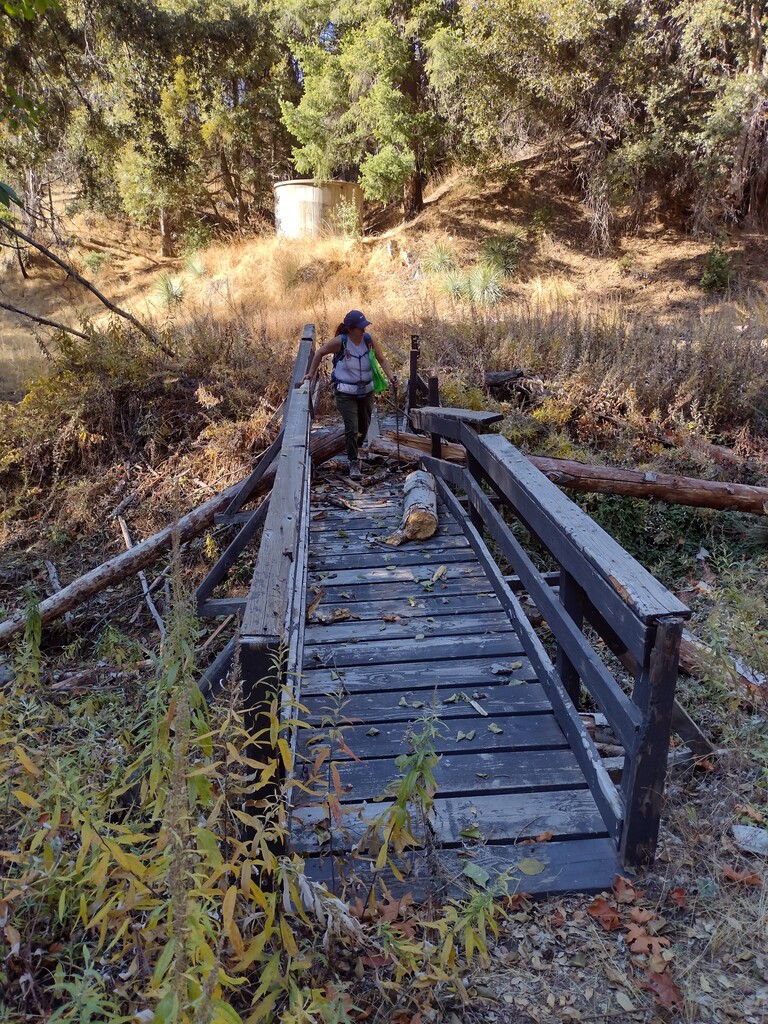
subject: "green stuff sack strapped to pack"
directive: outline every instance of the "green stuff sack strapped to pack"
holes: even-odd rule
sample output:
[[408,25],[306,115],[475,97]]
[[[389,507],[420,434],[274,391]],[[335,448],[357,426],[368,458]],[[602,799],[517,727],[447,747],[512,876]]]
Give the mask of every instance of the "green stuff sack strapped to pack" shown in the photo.
[[381,367],[372,348],[370,348],[369,355],[372,372],[372,377],[374,388],[374,394],[381,394],[387,389],[387,379],[383,372]]

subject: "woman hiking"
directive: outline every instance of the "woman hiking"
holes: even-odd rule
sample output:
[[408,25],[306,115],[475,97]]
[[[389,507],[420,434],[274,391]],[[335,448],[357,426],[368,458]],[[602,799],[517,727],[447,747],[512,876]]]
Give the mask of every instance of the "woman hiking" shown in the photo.
[[361,480],[361,474],[358,457],[358,448],[367,434],[371,420],[374,402],[374,382],[370,355],[372,351],[388,379],[393,385],[397,385],[397,375],[392,373],[387,359],[377,342],[365,330],[371,323],[360,310],[350,310],[337,328],[335,336],[317,350],[307,373],[303,380],[308,381],[314,378],[324,356],[332,352],[334,356],[334,366],[331,378],[334,388],[336,406],[343,420],[350,479]]

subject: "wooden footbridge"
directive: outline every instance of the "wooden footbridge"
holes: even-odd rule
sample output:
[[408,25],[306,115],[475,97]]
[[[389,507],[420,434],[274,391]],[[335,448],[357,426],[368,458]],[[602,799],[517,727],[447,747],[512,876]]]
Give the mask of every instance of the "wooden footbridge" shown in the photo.
[[[600,891],[617,873],[652,861],[657,840],[674,704],[680,638],[688,610],[499,434],[479,432],[495,417],[432,405],[408,411],[412,426],[431,436],[431,454],[421,461],[437,480],[440,524],[433,538],[393,547],[383,542],[399,524],[403,500],[397,481],[383,479],[337,493],[313,476],[310,449],[312,403],[308,384],[297,388],[314,351],[314,329],[308,326],[301,341],[281,434],[219,521],[241,524],[241,531],[197,594],[201,614],[241,613],[239,644],[244,687],[254,702],[278,692],[293,754],[289,847],[305,856],[306,872],[347,896],[364,895],[379,883],[425,894],[450,893],[473,879],[484,885],[502,873],[511,892]],[[625,754],[619,784],[611,780],[580,713],[584,703],[604,714]],[[212,591],[260,527],[262,532],[249,596],[240,599],[212,598]],[[242,511],[271,461],[277,466],[270,498],[253,511]],[[205,685],[217,686],[231,662],[231,645],[206,674]],[[464,466],[440,458],[442,440],[458,443],[467,451]],[[434,763],[434,795],[405,792]],[[547,627],[535,629],[528,614],[533,607]],[[607,667],[621,660],[621,680]]]

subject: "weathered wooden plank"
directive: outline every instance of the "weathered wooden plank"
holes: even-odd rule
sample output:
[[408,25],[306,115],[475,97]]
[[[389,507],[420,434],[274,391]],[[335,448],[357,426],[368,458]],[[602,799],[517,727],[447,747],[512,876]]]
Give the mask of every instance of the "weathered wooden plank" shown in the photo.
[[643,702],[643,727],[635,748],[627,751],[628,757],[623,780],[623,787],[627,811],[620,846],[623,859],[631,865],[650,864],[655,854],[663,795],[678,663],[679,646],[683,628],[683,618],[673,617],[657,625],[650,662],[635,688]]
[[[322,519],[311,517],[311,534],[313,538],[317,536],[323,537],[336,534],[341,530],[353,535],[364,535],[371,534],[375,535],[388,536],[396,530],[399,525],[400,519],[396,517],[359,517],[352,514],[339,511],[337,515],[324,514]],[[460,529],[452,519],[445,521],[445,514],[432,540],[436,542],[440,537],[462,536]],[[442,512],[438,506],[438,515]]]
[[[538,791],[533,793],[481,795],[435,798],[432,822],[435,841],[447,848],[465,845],[460,831],[476,827],[488,844],[510,844],[551,831],[553,842],[569,838],[601,837],[605,835],[605,825],[587,788],[582,790]],[[301,827],[293,829],[294,848],[300,852],[317,852],[327,841],[328,831],[332,833],[334,850],[358,845],[368,831],[383,819],[389,804],[385,802],[378,804],[342,805],[343,822],[341,826],[329,823],[327,808],[321,806],[296,808],[292,819]],[[413,837],[419,840],[420,825],[413,821]]]
[[423,599],[430,602],[450,601],[463,595],[474,596],[486,596],[493,592],[486,577],[476,568],[475,573],[459,578],[442,578],[430,586],[430,578],[406,580],[406,586],[383,572],[371,582],[350,578],[351,574],[338,583],[335,574],[314,574],[317,578],[311,581],[311,592],[316,593],[322,589],[330,602],[345,603],[345,607],[349,602],[391,600],[413,597],[416,601]]
[[[613,838],[617,840],[623,821],[623,804],[582,721],[572,703],[541,641],[529,623],[517,598],[506,586],[499,570],[486,548],[482,538],[464,515],[463,526],[466,534],[486,570],[500,600],[507,610],[530,660],[552,703],[554,712],[578,759]],[[462,513],[457,500],[442,481],[437,481],[445,502],[452,508],[457,521],[462,521]]]
[[[468,660],[437,660],[410,666],[406,664],[338,667],[305,670],[302,677],[302,695],[335,693],[341,686],[346,693],[355,693],[368,690],[383,689],[388,691],[415,692],[431,690],[440,685],[454,685],[466,690],[480,686],[517,679],[524,680],[536,680],[536,674],[527,657],[521,654],[508,657],[474,657]],[[493,667],[509,667],[518,666],[503,674],[494,674]]]
[[431,636],[481,636],[496,635],[514,632],[506,614],[500,610],[493,612],[485,612],[479,615],[457,613],[453,615],[437,618],[432,621],[425,617],[399,622],[390,622],[378,620],[364,620],[356,621],[352,619],[326,624],[309,623],[306,630],[306,643],[312,645],[318,644],[359,643],[411,638],[417,643]]
[[[449,596],[422,593],[418,596],[414,595],[404,595],[376,601],[356,601],[340,597],[337,589],[334,595],[324,593],[318,606],[318,611],[327,616],[337,609],[348,608],[360,621],[373,620],[381,621],[383,616],[397,616],[405,620],[426,618],[435,619],[454,615],[458,612],[477,615],[483,613],[494,613],[501,609],[495,594],[479,596],[472,594]],[[313,589],[310,593],[310,603],[317,595]]]
[[[436,746],[437,753],[469,749],[478,752],[495,750],[561,748],[568,745],[552,713],[513,716],[497,716],[481,719],[477,715],[459,718],[440,728]],[[407,748],[408,722],[380,722],[375,735],[370,735],[371,727],[368,723],[339,727],[341,733],[331,727],[321,730],[301,729],[296,749],[313,760],[320,748],[328,746],[339,760],[347,756],[338,751],[338,737],[334,739],[334,732],[343,736],[345,742],[360,759],[391,757],[393,753],[403,753]],[[470,733],[473,729],[476,734],[474,740],[457,739],[459,732]],[[489,725],[502,731],[496,732],[490,730]]]
[[353,548],[310,552],[309,565],[311,573],[333,570],[339,571],[349,569],[358,571],[365,568],[380,568],[387,569],[391,566],[403,567],[428,565],[432,562],[433,572],[440,565],[456,565],[468,563],[476,564],[476,560],[469,546],[453,546],[442,548],[436,546],[430,549],[416,548],[412,550],[404,548],[400,550],[374,545],[360,545],[357,550]]
[[[621,689],[577,626],[565,612],[557,597],[540,575],[497,511],[491,506],[476,483],[465,475],[463,483],[471,503],[480,513],[489,533],[504,555],[516,568],[518,575],[546,620],[558,643],[560,650],[564,651],[582,682],[595,699],[622,743],[629,748],[634,747],[641,718],[637,708]],[[494,572],[496,566],[489,563],[484,566],[489,575]],[[483,561],[482,551],[478,551],[478,556]]]
[[[330,584],[347,587],[359,583],[366,583],[403,581],[407,583],[428,584],[441,564],[435,559],[432,564],[423,562],[403,567],[394,566],[387,568],[379,567],[352,569],[344,569],[336,571],[314,571],[311,575],[311,582],[322,581],[324,585]],[[444,589],[450,582],[470,578],[484,579],[475,559],[471,562],[448,565],[447,570],[434,583],[435,590]]]
[[[518,793],[548,790],[584,789],[584,777],[572,752],[568,749],[549,750],[462,752],[443,754],[435,769],[436,789],[441,796],[498,793]],[[341,783],[340,802],[380,801],[391,796],[402,776],[393,757],[360,762],[334,761]],[[325,791],[322,783],[317,782],[316,797],[303,793],[297,796],[297,806],[308,806],[322,799]],[[308,773],[299,777],[314,789]]]
[[[500,874],[509,873],[505,888],[511,894],[518,892],[540,897],[576,892],[597,893],[610,888],[616,874],[624,873],[613,842],[605,837],[515,846],[509,845],[480,847],[471,851],[471,859],[490,872],[493,885]],[[360,897],[365,903],[372,887],[377,898],[387,893],[397,897],[410,892],[417,901],[465,896],[471,887],[462,870],[464,861],[470,856],[461,850],[445,851],[440,861],[441,873],[436,877],[430,873],[435,862],[420,851],[410,854],[401,865],[405,871],[401,882],[388,871],[378,875],[372,870],[375,857],[341,855],[307,856],[303,864],[306,877],[327,887],[350,902]],[[544,871],[534,876],[526,875],[515,866],[525,857],[537,859],[545,865]]]
[[241,615],[244,611],[247,604],[247,597],[220,598],[207,600],[198,605],[197,613],[200,618],[209,618],[224,617],[234,614]]
[[432,558],[435,552],[455,550],[468,550],[467,540],[461,534],[445,535],[437,534],[428,539],[408,542],[399,547],[386,544],[383,538],[388,536],[384,533],[376,534],[370,531],[363,533],[349,533],[344,530],[333,533],[313,533],[310,546],[311,554],[316,558],[354,555],[358,553],[377,553],[390,559],[400,556],[411,555],[415,552],[427,552]]
[[306,386],[303,391],[294,394],[285,426],[284,443],[279,456],[274,486],[247,604],[243,617],[242,632],[243,637],[275,637],[282,640],[292,576],[292,565],[297,550],[301,500],[307,466],[307,452],[309,425],[309,397]]
[[503,413],[491,411],[464,409],[440,406],[425,406],[418,410],[413,410],[414,418],[420,422],[421,417],[427,415],[437,415],[446,420],[465,423],[470,427],[477,428],[490,425],[501,421],[504,417]]
[[522,654],[522,645],[514,631],[500,636],[480,637],[457,636],[453,637],[429,637],[417,642],[410,640],[370,641],[358,644],[320,645],[306,645],[303,671],[323,665],[333,667],[355,665],[383,665],[401,662],[428,662],[450,658],[471,659],[480,656],[491,656],[501,659],[508,659]]
[[498,683],[467,688],[452,686],[435,687],[427,692],[417,691],[370,690],[356,693],[308,694],[304,689],[301,702],[308,711],[303,720],[317,727],[327,723],[362,722],[374,725],[382,721],[408,721],[416,719],[427,709],[433,709],[441,720],[477,715],[478,722],[481,726],[486,719],[469,704],[467,698],[473,699],[490,716],[501,714],[544,713],[551,711],[551,703],[538,683],[529,682],[511,686]]

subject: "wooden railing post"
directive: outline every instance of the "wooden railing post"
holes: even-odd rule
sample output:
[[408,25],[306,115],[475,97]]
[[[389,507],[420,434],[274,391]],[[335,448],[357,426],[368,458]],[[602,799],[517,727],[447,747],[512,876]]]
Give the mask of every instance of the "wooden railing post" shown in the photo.
[[[439,382],[438,377],[433,375],[428,377],[428,402],[431,407],[438,407],[440,403],[439,398]],[[431,433],[431,453],[434,458],[442,458],[442,439],[440,433]]]
[[[582,589],[572,575],[560,567],[559,596],[561,604],[578,629],[582,629],[584,618],[584,595]],[[558,642],[557,651],[557,670],[563,684],[576,709],[579,709],[581,702],[581,687],[580,676],[562,647]]]
[[408,406],[409,410],[416,409],[418,389],[418,360],[420,349],[420,340],[419,336],[415,334],[411,336],[411,346],[409,356]]
[[625,819],[620,844],[620,853],[626,865],[635,866],[650,863],[654,857],[658,836],[666,770],[683,622],[682,617],[672,616],[657,621],[649,653],[641,670],[632,698],[643,714],[634,751],[627,750],[623,778],[623,791],[625,806]]

